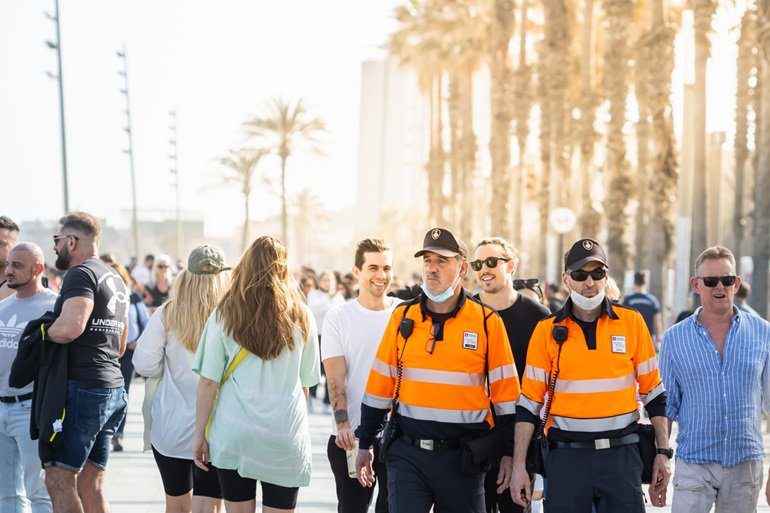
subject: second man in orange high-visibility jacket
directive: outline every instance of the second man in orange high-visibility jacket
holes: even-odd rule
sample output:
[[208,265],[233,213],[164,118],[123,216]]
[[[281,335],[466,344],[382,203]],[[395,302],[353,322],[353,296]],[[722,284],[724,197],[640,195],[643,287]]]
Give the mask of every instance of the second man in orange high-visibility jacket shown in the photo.
[[[460,444],[489,432],[495,423],[492,413],[494,407],[497,426],[504,434],[503,452],[511,456],[514,417],[520,386],[503,322],[493,309],[473,299],[462,289],[461,282],[468,269],[466,247],[447,230],[435,227],[426,234],[423,247],[414,257],[423,257],[423,293],[415,300],[399,305],[392,315],[382,340],[369,377],[361,411],[361,423],[356,432],[360,446],[357,462],[358,478],[366,487],[372,480],[372,447],[390,409],[397,389],[400,435],[390,447],[387,458],[390,513],[428,513],[433,506],[437,513],[449,511],[484,513],[483,472],[463,473],[460,467]],[[399,360],[403,370],[399,381]]]
[[597,513],[624,512],[643,513],[645,509],[641,485],[642,463],[637,445],[639,416],[637,392],[654,426],[658,453],[655,460],[650,494],[654,505],[663,506],[670,472],[667,461],[671,456],[665,412],[666,398],[651,337],[642,317],[638,312],[611,302],[604,295],[608,274],[607,257],[598,242],[583,238],[574,244],[565,257],[564,283],[571,292],[563,308],[539,322],[530,340],[520,400],[518,404],[513,476],[511,490],[513,500],[522,505],[529,499],[529,480],[526,473],[524,455],[545,403],[551,401],[546,427],[547,436],[551,449],[546,462],[547,485],[546,498],[548,513],[590,513],[595,506]]

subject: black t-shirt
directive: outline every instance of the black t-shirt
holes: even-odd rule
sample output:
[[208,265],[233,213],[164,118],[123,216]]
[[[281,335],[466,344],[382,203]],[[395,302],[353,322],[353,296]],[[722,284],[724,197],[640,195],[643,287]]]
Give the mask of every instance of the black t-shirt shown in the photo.
[[68,353],[68,379],[85,381],[87,386],[101,388],[113,388],[123,386],[124,382],[121,372],[118,357],[122,332],[126,327],[128,310],[130,303],[128,292],[121,278],[109,267],[96,258],[90,258],[82,264],[72,267],[65,276],[54,310],[56,314],[60,314],[65,301],[71,298],[84,297],[93,300],[94,306],[83,333],[71,343]]
[[519,378],[521,381],[526,365],[526,357],[529,341],[537,323],[542,319],[550,315],[550,311],[545,306],[522,294],[518,294],[516,301],[509,307],[497,312],[503,320],[512,350]]

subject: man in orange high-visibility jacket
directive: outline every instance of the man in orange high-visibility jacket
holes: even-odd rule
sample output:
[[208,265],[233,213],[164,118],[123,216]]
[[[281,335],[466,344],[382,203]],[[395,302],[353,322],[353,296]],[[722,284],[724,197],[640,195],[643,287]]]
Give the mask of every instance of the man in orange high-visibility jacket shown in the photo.
[[[529,480],[525,468],[525,454],[545,401],[552,400],[545,429],[551,450],[546,461],[547,486],[546,501],[548,513],[590,513],[595,506],[597,513],[624,512],[643,513],[645,509],[641,483],[642,463],[637,445],[639,441],[637,391],[654,427],[658,453],[655,457],[650,495],[654,506],[665,505],[665,491],[670,475],[669,460],[673,455],[668,443],[668,430],[665,415],[666,397],[653,344],[643,318],[637,311],[610,302],[604,295],[608,274],[607,255],[598,243],[590,239],[582,239],[575,243],[564,258],[563,282],[570,291],[570,297],[562,309],[539,322],[530,340],[520,399],[518,403],[513,474],[511,490],[513,500],[522,505],[530,500]],[[550,390],[555,377],[555,388]]]
[[[466,246],[445,229],[435,228],[426,233],[423,249],[414,256],[423,258],[423,292],[418,298],[398,306],[390,318],[369,376],[361,411],[361,423],[355,433],[360,440],[356,467],[361,485],[372,486],[373,445],[397,393],[400,434],[387,451],[389,506],[391,513],[428,513],[433,506],[435,512],[485,513],[483,475],[481,469],[473,472],[461,469],[460,446],[487,433],[494,424],[491,408],[495,410],[497,427],[503,434],[503,454],[512,455],[513,420],[520,387],[512,354],[503,322],[493,309],[473,299],[462,289],[461,282],[468,269]],[[498,460],[501,454],[489,454]]]

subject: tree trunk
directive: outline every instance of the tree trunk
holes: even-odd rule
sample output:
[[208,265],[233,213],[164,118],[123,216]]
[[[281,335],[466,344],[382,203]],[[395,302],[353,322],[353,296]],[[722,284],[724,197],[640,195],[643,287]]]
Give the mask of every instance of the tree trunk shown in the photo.
[[444,211],[445,205],[443,187],[445,164],[445,155],[443,147],[442,89],[442,76],[440,72],[436,72],[431,79],[431,83],[429,95],[430,115],[431,122],[430,135],[431,144],[428,165],[428,181],[429,217],[431,226],[446,226],[446,220]]
[[450,132],[450,145],[449,152],[450,174],[450,192],[449,196],[453,201],[453,205],[450,210],[448,218],[450,223],[450,230],[456,230],[459,223],[460,211],[459,205],[462,200],[462,148],[461,91],[460,78],[454,73],[449,73],[449,97],[448,101],[449,105],[448,112]]
[[[770,263],[770,200],[770,136],[770,87],[770,63],[767,52],[770,51],[770,31],[762,30],[761,34],[760,47],[764,50],[761,60],[761,86],[759,91],[761,91],[760,138],[761,144],[757,144],[758,164],[756,172],[755,198],[754,237],[754,271],[752,287],[751,304],[761,317],[767,318],[768,310],[768,278]],[[770,24],[770,14],[766,11],[762,13],[762,25]]]
[[629,30],[633,5],[630,0],[605,0],[604,7],[607,17],[607,49],[605,53],[605,70],[609,70],[604,77],[605,89],[610,105],[609,111],[610,119],[607,130],[607,164],[610,174],[609,190],[607,199],[608,238],[607,242],[609,263],[613,276],[622,279],[629,262],[628,244],[626,238],[626,228],[630,224],[626,205],[633,194],[623,130],[626,119],[626,100],[628,84],[629,58],[628,44]]
[[491,161],[491,173],[492,195],[490,214],[491,233],[504,237],[510,237],[510,215],[509,200],[511,188],[511,175],[509,166],[511,157],[510,145],[511,141],[510,133],[512,117],[509,91],[511,84],[511,73],[509,65],[508,48],[512,33],[514,1],[510,0],[495,0],[491,26],[490,62],[491,86],[490,96],[491,104],[491,129],[489,145]]
[[518,149],[517,175],[514,183],[513,230],[513,243],[518,247],[524,247],[523,226],[523,211],[528,198],[526,194],[528,174],[525,161],[531,106],[531,68],[527,63],[527,19],[528,7],[527,0],[521,0],[519,19],[521,24],[519,38],[519,62],[515,77],[515,87],[510,91],[516,122],[516,134]]
[[247,244],[249,232],[250,215],[249,204],[249,199],[250,193],[245,191],[244,192],[244,222],[242,231],[241,250],[242,254],[245,251]]
[[708,179],[706,154],[707,150],[706,127],[707,98],[706,89],[706,79],[707,63],[710,52],[710,44],[708,36],[711,30],[712,17],[716,9],[716,0],[692,0],[692,6],[694,13],[695,45],[695,73],[694,94],[696,107],[693,114],[693,123],[695,130],[693,145],[694,192],[693,201],[691,255],[698,255],[709,245],[708,237],[709,231],[708,220]]
[[546,93],[551,70],[549,66],[550,57],[548,48],[543,45],[538,64],[538,73],[537,77],[538,83],[537,91],[540,96],[540,156],[541,164],[539,184],[539,222],[537,232],[540,236],[538,238],[538,258],[537,267],[539,276],[547,276],[546,268],[547,264],[547,237],[550,231],[548,221],[551,209],[550,194],[551,159],[551,147],[552,133],[551,128],[552,114],[550,99]]
[[592,186],[594,182],[595,171],[593,163],[596,142],[599,137],[594,127],[598,98],[594,91],[593,78],[594,73],[593,66],[593,38],[594,4],[593,0],[584,0],[584,22],[582,26],[581,45],[581,78],[580,119],[577,127],[580,152],[580,167],[582,171],[581,188],[581,201],[582,205],[579,217],[579,228],[582,236],[597,239],[600,228],[601,217],[594,207],[592,197]]
[[459,225],[460,237],[468,244],[472,243],[475,218],[474,213],[477,209],[478,202],[474,199],[474,183],[476,167],[476,140],[473,128],[473,90],[472,83],[473,73],[469,68],[462,79],[462,109],[461,164],[461,186],[460,221]]

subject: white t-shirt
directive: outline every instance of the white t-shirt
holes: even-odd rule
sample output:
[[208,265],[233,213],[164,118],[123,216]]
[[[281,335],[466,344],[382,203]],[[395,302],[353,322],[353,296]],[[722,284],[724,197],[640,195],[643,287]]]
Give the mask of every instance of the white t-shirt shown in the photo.
[[[356,299],[334,307],[326,313],[322,330],[321,343],[321,352],[322,360],[341,356],[345,358],[347,368],[346,385],[347,408],[350,426],[355,430],[360,423],[361,405],[369,374],[384,332],[393,311],[401,301],[396,298],[387,297],[386,302],[387,308],[378,311],[366,309]],[[336,423],[332,419],[332,434],[337,435]]]
[[325,317],[328,311],[335,306],[340,305],[345,303],[344,297],[339,293],[335,293],[333,296],[319,289],[315,289],[308,292],[307,305],[313,314],[316,322],[316,326],[322,336],[323,325]]

